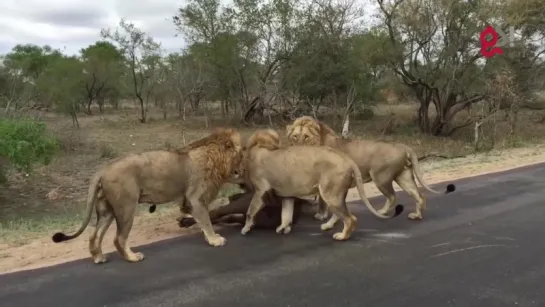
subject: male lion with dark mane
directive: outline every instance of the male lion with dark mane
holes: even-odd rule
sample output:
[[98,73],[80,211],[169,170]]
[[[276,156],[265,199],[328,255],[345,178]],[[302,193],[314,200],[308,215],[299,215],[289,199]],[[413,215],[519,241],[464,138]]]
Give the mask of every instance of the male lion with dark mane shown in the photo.
[[238,167],[242,158],[241,136],[238,131],[231,129],[218,129],[208,136],[179,149],[149,151],[138,154],[132,154],[112,161],[95,173],[91,178],[87,199],[86,217],[80,229],[74,235],[66,235],[60,232],[53,235],[53,242],[61,242],[76,238],[83,233],[90,221],[93,208],[96,208],[97,218],[96,227],[90,238],[89,247],[94,263],[103,263],[107,261],[101,247],[103,238],[112,221],[116,219],[117,231],[114,244],[119,253],[129,262],[137,262],[144,259],[143,253],[134,253],[126,243],[133,223],[137,203],[161,204],[173,201],[184,204],[187,199],[193,216],[203,231],[206,241],[213,246],[221,246],[226,243],[226,239],[215,233],[212,227],[207,207],[210,202],[215,199],[219,189]]
[[[382,194],[386,197],[386,204],[378,211],[382,214],[388,214],[391,210],[396,201],[396,195],[392,184],[393,180],[416,201],[416,210],[408,215],[409,219],[416,220],[422,219],[422,213],[426,206],[426,201],[423,195],[419,192],[414,175],[425,189],[433,193],[442,194],[430,188],[423,179],[418,162],[418,158],[412,149],[404,144],[379,141],[345,139],[339,136],[329,127],[324,123],[309,116],[301,116],[286,127],[286,134],[291,144],[321,146],[331,147],[346,153],[358,166],[362,174],[365,183],[373,181]],[[315,217],[320,220],[327,218],[327,210],[319,199],[319,210]],[[455,191],[454,184],[448,184],[445,194]]]
[[[350,213],[346,205],[345,200],[348,190],[354,181],[362,200],[371,212],[379,218],[388,219],[396,216],[404,210],[402,206],[396,208],[396,214],[390,217],[379,213],[373,208],[366,197],[360,172],[356,164],[347,156],[343,153],[331,148],[301,145],[281,148],[278,135],[273,129],[263,129],[255,132],[248,140],[244,154],[244,178],[254,190],[254,194],[247,212],[246,222],[240,233],[247,234],[255,224],[254,219],[263,206],[263,195],[272,190],[277,195],[282,197],[282,209],[290,214],[282,214],[281,224],[277,229],[277,233],[287,233],[291,230],[291,212],[293,212],[293,197],[302,197],[319,193],[324,202],[332,210],[333,215],[343,220],[344,226],[342,231],[333,235],[334,240],[345,240],[349,239],[356,226],[356,217]],[[331,230],[338,219],[332,220],[321,225],[322,231]]]

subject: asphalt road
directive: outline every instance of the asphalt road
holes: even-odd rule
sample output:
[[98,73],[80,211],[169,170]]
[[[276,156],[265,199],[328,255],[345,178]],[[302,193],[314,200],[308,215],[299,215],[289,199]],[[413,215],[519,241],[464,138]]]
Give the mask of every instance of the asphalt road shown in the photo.
[[[394,220],[381,221],[371,215],[362,204],[351,204],[351,209],[358,217],[358,230],[350,241],[336,242],[331,238],[333,232],[319,233],[319,223],[311,220],[295,226],[291,234],[282,236],[270,231],[255,231],[243,237],[235,228],[220,231],[227,239],[227,245],[220,248],[208,247],[201,235],[181,237],[133,249],[145,253],[147,258],[142,262],[134,264],[124,262],[116,253],[110,255],[110,262],[99,266],[92,264],[90,258],[36,270],[0,275],[0,307],[27,307],[170,306],[258,306],[262,307],[295,306],[330,307],[334,306],[435,307],[458,306],[464,307],[545,306],[545,245],[543,240],[545,213],[545,163],[508,172],[457,181],[457,191],[447,195],[429,195],[428,209],[422,222],[409,221],[406,216],[414,206],[404,193],[398,193],[401,202],[407,204],[406,212]],[[371,199],[375,207],[382,206],[383,197]]]

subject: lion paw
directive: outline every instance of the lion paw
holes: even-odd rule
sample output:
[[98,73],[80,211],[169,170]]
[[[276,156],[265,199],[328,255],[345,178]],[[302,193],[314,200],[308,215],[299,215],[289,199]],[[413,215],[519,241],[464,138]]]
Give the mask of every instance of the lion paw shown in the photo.
[[108,262],[108,260],[106,256],[104,255],[98,255],[94,257],[93,258],[93,262],[96,264],[100,264]]
[[196,223],[194,219],[190,218],[187,218],[183,217],[178,220],[178,224],[180,228],[188,228],[192,226]]
[[246,235],[251,229],[253,225],[251,224],[246,223],[242,229],[241,232],[242,235]]
[[137,262],[142,261],[145,257],[143,253],[139,252],[136,253],[128,254],[126,258],[125,259],[130,262]]
[[327,231],[332,229],[333,227],[333,225],[331,225],[328,223],[322,223],[320,227],[322,231]]
[[223,237],[219,235],[217,235],[210,238],[207,238],[207,241],[210,245],[215,247],[222,246],[226,244],[226,239]]
[[340,241],[343,241],[348,239],[349,237],[344,235],[342,232],[338,232],[333,235],[333,239]]
[[412,220],[422,220],[422,215],[417,213],[413,213],[415,212],[408,214],[408,218]]
[[279,234],[284,233],[282,234],[287,234],[291,232],[291,226],[287,225],[283,226],[285,225],[281,225],[276,228],[276,233]]
[[325,221],[328,217],[328,216],[327,212],[323,212],[325,213],[316,213],[314,216],[315,219],[321,221]]

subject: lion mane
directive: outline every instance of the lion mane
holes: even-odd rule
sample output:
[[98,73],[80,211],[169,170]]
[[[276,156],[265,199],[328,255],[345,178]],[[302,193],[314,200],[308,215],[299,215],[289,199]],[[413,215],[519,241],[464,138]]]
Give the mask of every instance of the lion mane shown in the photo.
[[234,169],[240,164],[242,157],[241,153],[242,149],[242,143],[240,133],[234,129],[230,128],[217,128],[208,136],[192,142],[181,148],[171,149],[182,155],[188,155],[205,165],[204,170],[206,174],[206,178],[211,180],[217,185],[222,185],[225,179],[229,177]]
[[245,149],[249,151],[253,148],[262,148],[270,150],[275,150],[280,148],[280,138],[278,133],[272,129],[262,129],[255,132],[248,140]]
[[294,133],[297,132],[307,138],[306,144],[313,145],[318,145],[322,146],[325,145],[326,140],[333,141],[340,141],[343,139],[335,133],[329,126],[324,123],[309,116],[303,116],[296,119],[292,124],[288,124],[286,128],[286,132],[287,136],[291,143],[293,143],[295,135]]

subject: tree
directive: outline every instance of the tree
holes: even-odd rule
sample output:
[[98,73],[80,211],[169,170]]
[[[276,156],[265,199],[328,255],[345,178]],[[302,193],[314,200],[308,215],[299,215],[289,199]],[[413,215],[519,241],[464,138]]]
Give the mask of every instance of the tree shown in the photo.
[[43,99],[55,105],[59,111],[72,116],[73,126],[79,128],[79,123],[77,115],[84,97],[83,86],[85,82],[83,73],[84,67],[81,61],[76,57],[62,57],[50,63],[37,80],[37,87],[42,94]]
[[27,104],[40,101],[39,94],[36,90],[36,81],[41,75],[50,63],[56,59],[62,57],[60,51],[53,49],[48,45],[42,47],[31,44],[17,44],[4,58],[3,69],[5,80],[5,86],[3,96],[6,101],[6,113],[13,104],[16,110]]
[[[376,0],[379,6],[383,29],[389,38],[389,46],[384,46],[383,53],[391,68],[403,83],[413,90],[419,102],[418,124],[422,132],[434,135],[449,135],[459,128],[469,125],[474,121],[471,116],[460,125],[453,125],[455,117],[463,110],[468,110],[475,104],[487,98],[485,81],[496,68],[505,64],[512,66],[514,74],[524,69],[534,70],[537,57],[542,51],[532,47],[530,37],[539,33],[535,30],[522,29],[522,25],[529,20],[533,10],[508,11],[504,8],[515,5],[515,1],[480,1],[382,0]],[[519,36],[516,48],[511,49],[503,56],[483,60],[480,51],[479,33],[486,27],[486,20],[493,21],[495,25],[504,26],[514,19],[515,15],[517,22],[516,26]],[[430,104],[435,107],[436,115],[432,118],[428,112]],[[527,63],[515,69],[516,63]]]
[[107,93],[107,89],[112,89],[116,84],[116,80],[118,80],[123,69],[124,59],[120,51],[112,44],[106,41],[100,41],[80,50],[82,60],[84,66],[85,82],[84,82],[87,99],[87,104],[86,113],[90,115],[92,102],[96,100],[102,113],[104,99]]
[[122,19],[119,23],[119,28],[112,32],[111,29],[102,29],[101,34],[102,38],[110,40],[117,44],[119,49],[126,58],[131,77],[133,93],[139,102],[141,110],[141,115],[140,122],[146,123],[146,106],[149,98],[153,90],[152,77],[155,71],[146,65],[146,58],[149,65],[151,59],[160,56],[160,44],[156,43],[151,37],[131,23]]

